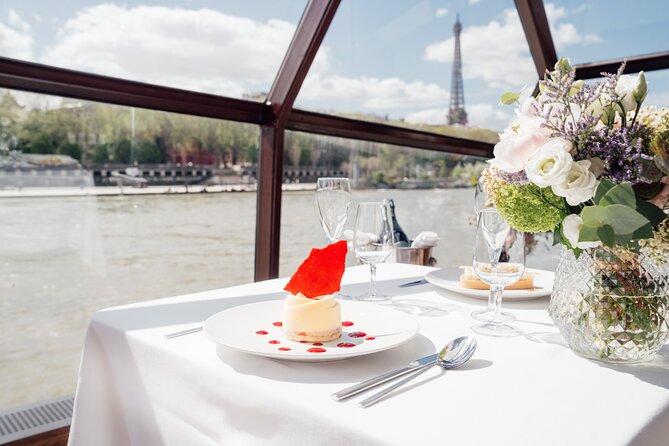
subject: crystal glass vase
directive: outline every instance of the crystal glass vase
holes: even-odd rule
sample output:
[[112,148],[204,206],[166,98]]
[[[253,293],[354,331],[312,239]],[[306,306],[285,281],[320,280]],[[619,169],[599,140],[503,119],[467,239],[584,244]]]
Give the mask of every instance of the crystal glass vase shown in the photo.
[[585,250],[577,259],[571,250],[563,249],[558,266],[549,308],[549,314],[571,348],[581,356],[602,361],[631,363],[649,360],[662,347],[669,336],[669,277],[665,259],[659,262],[641,252],[634,252],[627,249],[600,247]]

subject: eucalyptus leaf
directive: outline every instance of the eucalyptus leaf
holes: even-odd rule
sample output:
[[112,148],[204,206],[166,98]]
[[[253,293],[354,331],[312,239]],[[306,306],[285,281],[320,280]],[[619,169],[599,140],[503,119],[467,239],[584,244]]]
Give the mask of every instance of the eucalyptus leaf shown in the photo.
[[563,243],[562,234],[562,225],[559,225],[553,232],[553,242],[552,246],[554,246],[558,244]]
[[612,226],[606,224],[598,228],[597,233],[600,239],[605,245],[610,247],[614,246],[615,242],[616,242],[615,238],[615,234]]
[[619,204],[613,204],[606,206],[589,206],[584,208],[581,213],[584,225],[592,227],[598,228],[607,224],[611,226],[616,235],[631,233],[638,229],[644,225],[649,223],[648,219],[631,207]]
[[506,105],[511,105],[518,102],[520,95],[520,93],[512,92],[506,92],[501,96],[500,100],[501,104]]
[[597,204],[601,206],[607,206],[615,204],[620,204],[635,209],[636,207],[636,198],[631,183],[627,182],[616,185],[607,191]]
[[653,227],[651,224],[647,224],[638,229],[631,234],[630,239],[634,240],[645,239],[653,238],[654,236]]
[[579,232],[579,236],[578,241],[580,242],[587,241],[585,242],[592,241],[599,241],[600,239],[598,232],[598,227],[593,227],[582,225]]
[[606,178],[602,178],[596,190],[593,200],[596,205],[599,205],[599,202],[604,195],[612,188],[616,185]]
[[647,219],[648,219],[652,227],[654,227],[666,218],[667,216],[662,209],[652,203],[641,199],[637,199],[636,206],[636,210],[641,214]]

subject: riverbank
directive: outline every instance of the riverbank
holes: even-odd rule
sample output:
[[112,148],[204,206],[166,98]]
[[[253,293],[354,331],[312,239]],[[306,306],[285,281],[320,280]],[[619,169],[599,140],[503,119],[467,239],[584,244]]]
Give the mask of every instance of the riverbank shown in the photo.
[[[99,187],[60,187],[26,188],[8,189],[0,190],[0,198],[25,198],[58,197],[93,196],[146,195],[159,195],[213,193],[238,192],[256,192],[257,188],[256,184],[232,184],[228,185],[179,185],[136,187],[111,186]],[[312,191],[316,189],[316,183],[291,183],[282,185],[282,191]]]

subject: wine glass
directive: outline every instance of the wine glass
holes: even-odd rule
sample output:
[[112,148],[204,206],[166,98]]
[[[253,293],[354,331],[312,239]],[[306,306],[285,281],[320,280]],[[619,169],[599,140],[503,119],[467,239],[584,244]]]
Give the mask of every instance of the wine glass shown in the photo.
[[491,320],[477,325],[472,326],[472,330],[480,334],[494,336],[516,336],[522,334],[521,330],[503,320],[501,312],[502,298],[504,287],[515,283],[522,277],[525,267],[525,251],[524,234],[510,227],[493,207],[481,210],[479,215],[473,262],[474,270],[481,280],[490,285],[494,304],[494,312]]
[[317,206],[321,223],[329,243],[333,243],[340,238],[346,222],[348,210],[351,198],[351,192],[350,183],[348,178],[318,178],[317,182],[316,199]]
[[[491,208],[491,204],[479,177],[475,190],[474,205],[474,209],[476,216],[477,223],[482,210]],[[495,312],[494,290],[491,288],[489,294],[487,308],[482,310],[478,310],[471,312],[471,317],[480,321],[490,321],[493,319]],[[516,321],[516,317],[512,314],[507,312],[500,312],[500,319],[504,322]]]
[[356,257],[359,261],[370,265],[370,287],[368,292],[355,298],[364,301],[382,301],[387,300],[391,297],[377,292],[375,280],[377,264],[385,261],[392,251],[394,244],[394,234],[390,208],[388,201],[382,202],[363,202],[358,204],[354,227],[354,236],[353,240]]

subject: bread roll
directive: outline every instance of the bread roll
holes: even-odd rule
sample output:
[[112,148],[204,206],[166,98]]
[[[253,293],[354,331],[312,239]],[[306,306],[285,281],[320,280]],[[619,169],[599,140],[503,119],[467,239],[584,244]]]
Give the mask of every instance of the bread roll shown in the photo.
[[[463,266],[463,273],[460,278],[460,285],[464,288],[480,290],[489,290],[490,286],[478,278],[472,267],[467,266]],[[518,281],[505,287],[505,290],[530,290],[534,288],[532,274],[526,272]],[[498,268],[513,267],[512,265],[508,265],[500,264]]]

